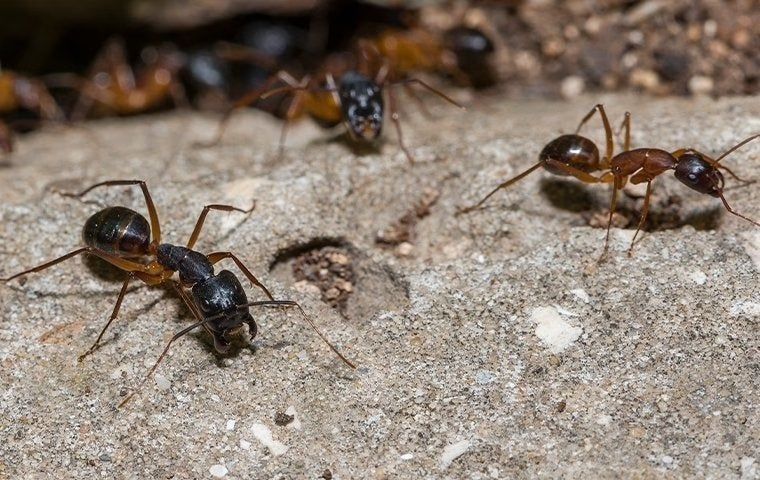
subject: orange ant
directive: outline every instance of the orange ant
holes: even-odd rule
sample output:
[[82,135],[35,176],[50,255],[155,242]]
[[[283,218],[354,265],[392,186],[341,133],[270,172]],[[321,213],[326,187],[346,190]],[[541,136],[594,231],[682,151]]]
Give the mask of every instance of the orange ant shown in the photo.
[[132,115],[160,107],[170,98],[178,105],[186,104],[184,90],[178,79],[178,74],[183,64],[181,57],[171,48],[146,48],[142,53],[142,58],[146,65],[136,75],[127,60],[123,41],[111,40],[105,46],[94,62],[89,78],[76,81],[81,94],[72,114],[72,118],[78,120],[84,118],[94,109],[96,113],[111,112],[121,115]]
[[620,129],[625,128],[625,141],[624,150],[613,157],[610,162],[610,168],[613,179],[613,186],[607,230],[604,249],[600,261],[604,258],[608,249],[612,218],[616,208],[618,190],[622,189],[630,178],[631,185],[646,183],[647,187],[640,219],[628,251],[629,257],[632,253],[635,241],[646,220],[649,208],[653,179],[669,170],[673,170],[675,178],[688,187],[700,193],[720,198],[727,211],[757,226],[759,223],[735,211],[729,204],[723,195],[724,187],[724,178],[720,168],[740,182],[752,183],[739,178],[727,167],[720,164],[721,160],[744,145],[760,137],[760,134],[752,135],[727,150],[716,159],[691,148],[679,149],[671,153],[661,149],[647,148],[630,149],[630,133],[631,115],[627,111]]
[[459,83],[477,88],[493,85],[496,80],[494,71],[490,63],[490,59],[495,49],[492,41],[478,28],[459,26],[446,31],[443,35],[437,35],[424,28],[416,27],[404,30],[388,29],[374,37],[359,39],[356,44],[360,54],[374,69],[379,69],[384,62],[388,64],[394,80],[407,77],[416,72],[441,72],[454,78]]
[[[458,209],[458,214],[470,212],[479,208],[492,196],[500,190],[508,187],[522,179],[537,169],[542,167],[550,173],[561,176],[571,176],[585,183],[610,183],[613,179],[609,171],[613,148],[613,140],[611,128],[603,105],[597,104],[580,122],[574,134],[561,135],[547,144],[540,153],[538,162],[526,170],[512,178],[500,184],[473,206]],[[606,137],[606,149],[605,156],[600,158],[599,150],[592,140],[579,135],[582,126],[598,111],[602,120]],[[602,172],[598,177],[591,174],[594,172]]]
[[[121,402],[120,406],[126,403],[152,375],[174,342],[191,331],[202,327],[213,337],[215,350],[223,354],[230,350],[232,337],[240,332],[246,323],[251,339],[257,334],[257,325],[248,308],[256,306],[296,308],[316,333],[349,367],[356,368],[324,336],[296,302],[274,299],[270,292],[232,252],[216,252],[205,255],[193,249],[199,237],[207,215],[211,210],[220,211],[250,213],[254,207],[247,210],[227,205],[208,205],[204,207],[185,246],[161,243],[161,230],[157,212],[145,182],[138,180],[112,180],[95,184],[76,194],[63,194],[80,199],[95,188],[113,186],[139,186],[143,193],[150,221],[136,211],[120,206],[106,207],[93,215],[84,223],[83,234],[84,246],[55,259],[5,278],[0,278],[0,282],[6,282],[30,273],[39,272],[81,254],[96,256],[128,273],[123,284],[111,315],[92,346],[79,357],[79,362],[100,347],[100,342],[107,329],[116,318],[130,282],[136,278],[151,286],[170,282],[198,322],[183,329],[169,340],[158,359],[138,386],[136,390]],[[236,275],[229,270],[215,271],[214,265],[225,259],[231,259],[253,285],[262,290],[269,300],[249,302],[242,286]],[[172,280],[175,273],[179,273],[179,280]],[[139,260],[150,259],[146,264]]]
[[[58,121],[63,120],[64,116],[58,105],[42,81],[24,76],[12,71],[0,69],[0,114],[8,114],[23,109],[36,113],[41,119]],[[0,120],[0,151],[10,154],[13,150],[13,133],[9,125]]]
[[[385,111],[383,92],[384,86],[407,85],[418,85],[434,93],[448,102],[460,108],[464,107],[443,93],[418,78],[409,78],[394,82],[387,82],[389,69],[381,68],[374,80],[353,69],[342,69],[345,65],[344,60],[335,60],[340,67],[330,67],[328,72],[316,77],[306,76],[299,81],[284,70],[279,71],[266,82],[264,86],[245,95],[222,118],[215,138],[204,146],[214,145],[220,141],[229,120],[234,112],[259,100],[283,93],[293,94],[281,131],[279,150],[282,155],[289,123],[305,114],[309,115],[321,125],[329,128],[343,123],[351,140],[370,144],[376,141],[381,134]],[[395,94],[391,88],[387,89],[390,116],[394,123],[400,148],[405,154],[410,163],[414,163],[414,159],[404,142]],[[337,82],[333,73],[336,69],[340,71]],[[283,87],[273,88],[278,82],[285,83]]]

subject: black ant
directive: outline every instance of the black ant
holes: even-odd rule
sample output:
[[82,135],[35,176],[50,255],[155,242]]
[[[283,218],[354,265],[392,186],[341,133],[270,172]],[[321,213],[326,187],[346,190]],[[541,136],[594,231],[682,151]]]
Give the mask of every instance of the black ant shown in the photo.
[[[500,184],[477,203],[471,206],[459,209],[458,214],[467,213],[479,208],[492,196],[500,190],[508,187],[520,180],[539,168],[542,167],[550,173],[561,176],[571,176],[585,183],[612,183],[612,176],[609,171],[613,148],[613,140],[611,128],[603,105],[597,104],[580,122],[574,134],[561,135],[547,144],[540,153],[538,162],[526,170],[512,178]],[[606,149],[605,156],[600,158],[599,150],[593,141],[578,134],[581,128],[598,110],[604,127],[606,138]],[[598,177],[591,174],[598,171],[602,172]]]
[[739,182],[752,183],[739,178],[728,168],[718,163],[724,158],[744,145],[760,137],[760,134],[752,135],[730,148],[716,159],[690,148],[680,149],[671,153],[660,149],[646,148],[630,149],[630,131],[631,115],[627,111],[620,129],[625,128],[625,140],[624,151],[614,156],[609,163],[613,180],[613,186],[607,230],[604,249],[600,260],[603,259],[608,249],[611,224],[616,205],[618,190],[622,189],[630,178],[632,184],[646,183],[647,187],[642,210],[637,228],[628,251],[629,257],[632,253],[635,241],[647,218],[652,188],[652,180],[669,170],[673,170],[675,178],[688,187],[700,193],[720,198],[727,211],[757,226],[759,223],[733,210],[723,195],[724,187],[724,178],[720,170],[724,170]]
[[[279,147],[282,152],[289,123],[305,114],[309,115],[326,128],[333,127],[342,122],[352,140],[369,144],[377,140],[381,134],[385,111],[383,92],[384,86],[407,85],[418,85],[434,93],[448,102],[460,108],[465,108],[443,93],[418,78],[409,78],[391,83],[387,82],[388,68],[382,68],[374,79],[349,68],[336,77],[331,71],[315,77],[306,76],[299,81],[284,70],[278,72],[266,82],[264,86],[245,95],[226,114],[221,121],[215,138],[205,146],[216,144],[220,141],[231,115],[239,109],[277,94],[290,93],[294,95],[288,108],[281,132]],[[400,147],[410,162],[414,164],[414,159],[404,143],[395,94],[391,88],[387,89],[390,115],[395,126]],[[279,82],[285,83],[284,87],[272,88]]]
[[[229,351],[233,334],[238,334],[246,323],[251,339],[257,334],[257,325],[249,310],[253,306],[296,308],[319,336],[349,367],[356,368],[324,336],[296,302],[287,300],[275,300],[269,291],[232,252],[216,252],[206,255],[193,250],[207,215],[211,210],[250,213],[256,205],[247,210],[227,205],[212,204],[204,207],[185,247],[161,242],[161,232],[157,212],[145,182],[138,180],[113,180],[95,184],[76,194],[63,193],[67,196],[81,198],[93,189],[104,186],[139,186],[144,196],[150,221],[138,212],[119,206],[108,207],[92,215],[84,224],[83,239],[86,245],[55,259],[0,280],[6,282],[29,273],[39,272],[80,254],[94,255],[123,270],[128,272],[111,315],[92,346],[79,357],[79,362],[97,349],[104,334],[118,314],[129,284],[135,277],[152,287],[169,281],[198,321],[175,334],[167,344],[156,362],[134,392],[124,399],[119,406],[124,405],[152,375],[167,353],[172,343],[196,328],[202,327],[213,337],[215,349],[222,354]],[[240,281],[231,271],[225,269],[215,274],[214,265],[224,259],[231,259],[251,283],[263,291],[268,300],[249,302]],[[179,281],[171,279],[175,272],[179,272]],[[151,259],[148,264],[137,261],[145,258]]]

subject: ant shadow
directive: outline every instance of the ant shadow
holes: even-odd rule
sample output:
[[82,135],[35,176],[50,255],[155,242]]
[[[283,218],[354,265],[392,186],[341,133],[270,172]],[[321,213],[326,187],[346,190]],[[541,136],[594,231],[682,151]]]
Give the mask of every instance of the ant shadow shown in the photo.
[[358,157],[363,157],[371,155],[377,155],[382,153],[382,147],[384,143],[384,139],[379,139],[373,142],[358,141],[352,138],[346,130],[341,132],[335,133],[314,141],[314,145],[325,145],[340,144],[343,146],[348,148],[352,154]]
[[577,213],[590,211],[600,206],[595,197],[588,189],[585,185],[568,180],[552,178],[542,178],[540,186],[541,192],[548,201],[556,208],[567,211]]

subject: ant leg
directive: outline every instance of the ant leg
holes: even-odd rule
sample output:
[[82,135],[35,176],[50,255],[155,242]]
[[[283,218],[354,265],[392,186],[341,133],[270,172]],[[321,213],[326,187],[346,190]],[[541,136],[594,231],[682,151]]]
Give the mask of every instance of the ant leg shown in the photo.
[[93,185],[78,193],[72,193],[62,192],[61,195],[80,199],[92,190],[102,186],[126,186],[139,185],[143,193],[150,218],[152,233],[153,231],[153,243],[157,245],[161,242],[161,237],[160,224],[156,209],[146,183],[141,180],[112,180],[98,183]]
[[247,93],[233,104],[233,106],[227,110],[220,121],[217,131],[213,139],[207,142],[202,142],[198,144],[203,147],[210,147],[218,144],[221,140],[232,115],[241,109],[250,105],[262,98],[266,98],[271,95],[282,92],[282,89],[270,89],[279,81],[286,84],[285,90],[292,89],[294,90],[306,88],[291,75],[284,70],[280,70],[266,81],[264,85]]
[[500,190],[506,188],[515,183],[542,166],[543,162],[539,162],[523,172],[512,178],[500,184],[477,203],[469,207],[457,209],[457,215],[470,212],[480,207],[493,195]]
[[284,153],[284,149],[288,128],[291,122],[300,115],[303,110],[306,92],[303,90],[299,90],[292,99],[287,111],[285,120],[284,120],[280,135],[278,147],[278,156],[281,157]]
[[128,272],[138,272],[150,275],[147,266],[142,264],[107,254],[92,247],[82,247],[60,257],[37,266],[15,274],[9,277],[0,278],[0,282],[7,282],[30,273],[37,273],[64,261],[83,253],[91,254],[96,256],[119,268]]
[[134,272],[130,272],[123,284],[112,313],[110,317],[98,336],[95,341],[87,351],[78,357],[78,362],[82,362],[87,356],[91,354],[100,347],[100,341],[108,328],[118,315],[124,297],[130,282],[135,276]]
[[9,282],[9,281],[27,274],[39,272],[55,265],[78,255],[93,250],[89,247],[82,247],[55,259],[34,267],[4,278],[0,278],[0,281],[5,282]]
[[345,363],[352,368],[356,369],[356,366],[339,352],[336,347],[332,344],[316,326],[309,316],[308,317],[300,305],[296,301],[282,300],[272,300],[268,301],[262,301],[250,302],[243,305],[238,305],[237,308],[244,308],[254,306],[268,306],[273,307],[288,308],[292,307],[296,308],[309,325],[325,344]]
[[206,216],[210,210],[225,211],[229,212],[234,211],[245,213],[249,213],[253,211],[257,203],[253,202],[253,205],[247,210],[228,205],[217,204],[205,205],[197,221],[193,231],[187,244],[187,249],[192,249],[194,246],[199,236],[205,221]]
[[5,154],[9,154],[13,152],[13,132],[9,126],[4,121],[0,120],[0,151],[4,152]]
[[207,258],[212,265],[217,263],[222,260],[228,258],[232,259],[238,267],[245,275],[253,285],[261,289],[271,301],[274,299],[270,292],[234,254],[230,252],[215,252],[207,255]]
[[628,251],[628,255],[632,257],[632,253],[636,238],[641,230],[644,224],[647,217],[650,203],[651,189],[652,182],[651,180],[647,182],[647,188],[645,196],[644,204],[642,210],[641,216],[635,233]]
[[586,114],[580,122],[575,132],[577,136],[583,126],[593,115],[597,111],[598,111],[602,120],[605,131],[606,147],[606,151],[604,159],[602,162],[603,168],[607,168],[612,157],[613,153],[613,139],[612,130],[605,110],[602,104],[596,104],[590,112]]
[[620,177],[614,176],[613,178],[612,191],[608,221],[606,232],[605,241],[603,251],[599,258],[596,262],[601,262],[605,257],[608,251],[609,244],[609,240],[613,216],[616,208],[617,196],[618,191],[623,188],[623,182]]
[[749,218],[739,213],[732,209],[732,208],[728,203],[722,193],[723,192],[719,192],[719,196],[725,207],[730,213],[744,219],[757,226],[760,226],[760,223]]
[[630,134],[631,126],[631,116],[630,112],[625,112],[623,121],[622,121],[619,129],[615,135],[618,136],[621,131],[625,130],[624,145],[624,151],[630,151],[631,138]]
[[414,100],[417,105],[419,109],[425,117],[425,118],[429,120],[434,119],[431,113],[417,93],[409,84],[403,84],[404,89],[407,94]]
[[396,129],[399,146],[404,153],[411,164],[415,163],[414,159],[404,143],[403,135],[396,102],[396,98],[392,90],[393,89],[388,89],[389,107],[391,117]]
[[600,177],[596,177],[579,169],[553,159],[547,159],[545,162],[555,168],[559,169],[585,183],[605,183],[607,176],[603,175]]
[[466,108],[462,105],[451,98],[439,90],[433,87],[419,78],[409,78],[398,82],[394,82],[394,84],[414,84],[422,87],[435,94],[446,101],[459,108],[465,110]]
[[[133,392],[129,394],[126,398],[119,403],[118,408],[122,407],[136,394],[141,390],[145,383],[153,374],[168,352],[173,342],[195,329],[206,324],[211,319],[205,319],[189,326],[177,333],[169,340],[158,359],[138,385]],[[187,303],[183,295],[183,299]]]

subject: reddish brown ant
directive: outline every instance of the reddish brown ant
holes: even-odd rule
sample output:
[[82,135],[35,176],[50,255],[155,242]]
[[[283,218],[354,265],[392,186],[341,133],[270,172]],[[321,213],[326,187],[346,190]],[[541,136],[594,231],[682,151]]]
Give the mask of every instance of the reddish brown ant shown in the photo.
[[752,135],[727,150],[716,159],[690,148],[680,149],[671,153],[661,149],[647,148],[630,149],[630,133],[631,115],[627,111],[621,128],[625,127],[625,139],[624,150],[613,157],[610,162],[610,167],[613,178],[613,186],[607,230],[603,252],[600,261],[604,258],[609,246],[609,236],[614,212],[616,208],[617,192],[624,187],[630,177],[631,185],[646,183],[647,187],[640,218],[628,251],[629,257],[632,253],[635,241],[646,220],[649,208],[653,179],[667,171],[673,170],[676,179],[688,187],[700,193],[720,198],[727,211],[757,226],[759,223],[733,210],[723,195],[724,187],[724,178],[720,168],[739,181],[749,183],[739,178],[728,168],[720,164],[721,160],[744,145],[760,137],[760,134]]
[[[612,182],[612,176],[609,171],[613,148],[613,140],[611,128],[603,105],[597,104],[580,122],[574,134],[565,134],[549,142],[540,153],[538,162],[526,170],[512,178],[500,184],[478,202],[471,206],[459,209],[458,214],[467,213],[479,208],[492,196],[497,192],[510,186],[541,167],[554,175],[571,176],[585,183],[607,183]],[[592,140],[579,135],[582,126],[598,111],[602,120],[606,137],[606,147],[605,156],[600,158],[599,150]],[[598,177],[591,174],[594,172],[602,172]]]
[[[459,108],[465,108],[452,99],[420,79],[409,78],[395,82],[387,82],[388,68],[381,68],[374,80],[355,70],[348,70],[340,74],[336,83],[334,73],[328,72],[316,77],[306,76],[299,81],[285,71],[280,71],[270,78],[262,88],[257,89],[242,97],[222,119],[215,138],[204,146],[214,145],[220,141],[231,115],[239,109],[276,94],[284,93],[293,94],[282,128],[279,145],[282,152],[289,123],[305,114],[309,115],[321,125],[328,127],[333,127],[342,122],[352,140],[367,143],[371,143],[377,140],[381,134],[385,111],[383,92],[384,86],[407,85],[418,85],[430,91]],[[404,143],[395,94],[391,88],[387,89],[391,119],[394,123],[400,147],[410,162],[414,164],[414,159]],[[278,82],[284,83],[285,87],[273,88]]]
[[[216,252],[205,255],[193,249],[202,229],[207,214],[210,210],[250,213],[253,207],[247,210],[227,205],[208,205],[204,207],[185,247],[161,242],[161,231],[157,212],[145,182],[138,180],[113,180],[95,184],[78,193],[63,195],[81,198],[95,188],[106,186],[140,186],[146,203],[150,224],[141,213],[119,206],[108,207],[92,215],[84,224],[83,239],[86,245],[55,259],[0,280],[6,282],[21,276],[46,269],[80,254],[94,255],[129,273],[124,282],[111,315],[92,346],[79,357],[80,361],[97,349],[104,334],[118,314],[130,281],[136,278],[151,286],[170,282],[197,321],[173,336],[135,391],[122,401],[120,406],[127,402],[153,374],[174,341],[201,326],[213,337],[215,349],[222,354],[230,350],[232,335],[238,334],[246,323],[251,339],[257,334],[257,325],[249,310],[251,306],[295,307],[316,333],[349,367],[356,368],[326,338],[295,301],[275,300],[269,291],[232,252]],[[268,300],[249,302],[241,283],[231,271],[225,270],[215,274],[214,265],[224,259],[231,259],[251,283],[263,291]],[[171,279],[176,271],[179,275],[179,281]],[[139,261],[146,258],[151,260],[146,264]]]
[[160,107],[171,98],[177,106],[186,103],[183,88],[177,77],[183,63],[181,56],[169,47],[143,49],[142,59],[146,63],[136,76],[128,61],[123,43],[118,40],[111,40],[105,46],[95,61],[88,78],[75,80],[76,86],[80,91],[80,97],[71,116],[75,121],[86,117],[93,111],[97,114],[104,113],[114,113],[120,115],[133,115]]

